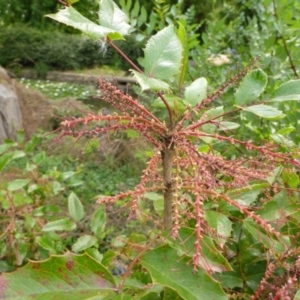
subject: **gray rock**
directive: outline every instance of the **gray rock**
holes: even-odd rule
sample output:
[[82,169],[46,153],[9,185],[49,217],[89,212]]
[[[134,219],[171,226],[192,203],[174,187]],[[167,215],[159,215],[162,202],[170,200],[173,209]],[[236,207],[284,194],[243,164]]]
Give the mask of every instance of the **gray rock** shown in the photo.
[[10,139],[14,139],[18,130],[22,129],[22,116],[20,107],[17,93],[13,82],[10,78],[7,73],[4,69],[0,67],[0,143],[2,143],[4,139],[8,138]]

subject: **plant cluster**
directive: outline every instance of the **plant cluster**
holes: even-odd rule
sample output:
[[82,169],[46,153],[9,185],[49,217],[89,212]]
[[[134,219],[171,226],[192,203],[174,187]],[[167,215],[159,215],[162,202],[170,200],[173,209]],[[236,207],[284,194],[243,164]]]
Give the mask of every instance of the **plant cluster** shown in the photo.
[[[28,264],[21,272],[33,275],[38,263],[40,279],[36,281],[42,285],[50,264],[56,264],[49,274],[55,288],[61,291],[83,295],[81,299],[100,295],[105,299],[226,299],[230,298],[241,299],[288,299],[299,294],[299,221],[299,150],[292,145],[235,135],[235,131],[246,124],[234,122],[230,117],[238,115],[243,120],[259,119],[280,124],[285,115],[279,105],[300,99],[300,80],[291,80],[278,86],[270,93],[265,93],[269,76],[261,69],[255,69],[257,59],[241,71],[236,71],[230,79],[210,94],[207,80],[202,76],[189,82],[187,74],[190,68],[188,39],[185,27],[179,22],[176,26],[172,24],[159,31],[149,39],[144,50],[144,57],[139,61],[143,67],[138,66],[112,42],[121,39],[131,31],[126,16],[112,0],[100,0],[99,24],[89,21],[70,5],[72,1],[67,1],[64,9],[47,17],[80,30],[90,37],[114,49],[132,67],[131,71],[142,91],[150,90],[158,96],[154,101],[156,107],[161,107],[161,113],[156,115],[132,97],[119,90],[102,78],[98,78],[98,86],[101,91],[102,99],[120,112],[112,114],[87,112],[80,116],[66,117],[61,123],[55,142],[72,135],[77,142],[84,137],[95,138],[105,135],[109,138],[122,131],[135,131],[152,146],[151,156],[135,189],[110,196],[100,195],[97,202],[107,208],[123,206],[129,210],[128,218],[142,221],[152,228],[148,234],[119,235],[113,242],[114,250],[110,249],[102,256],[98,254],[97,238],[84,235],[78,239],[82,242],[80,250],[88,249],[87,253],[80,256],[69,254],[51,258],[47,261]],[[69,206],[72,217],[78,222],[82,220],[82,208],[79,201],[75,200]],[[4,294],[9,296],[15,292],[25,293],[11,287],[9,283],[16,278],[14,274],[5,274]],[[58,230],[55,221],[45,225],[44,229]],[[73,272],[80,278],[64,279],[69,270]],[[221,101],[227,89],[231,94],[231,101]],[[54,278],[55,271],[65,286],[58,285]],[[113,257],[114,269],[109,273],[109,257]],[[82,274],[78,269],[82,264],[86,266]],[[98,223],[102,218],[95,216],[93,220]],[[95,285],[101,281],[101,289]],[[89,277],[89,282],[84,278],[83,274]]]

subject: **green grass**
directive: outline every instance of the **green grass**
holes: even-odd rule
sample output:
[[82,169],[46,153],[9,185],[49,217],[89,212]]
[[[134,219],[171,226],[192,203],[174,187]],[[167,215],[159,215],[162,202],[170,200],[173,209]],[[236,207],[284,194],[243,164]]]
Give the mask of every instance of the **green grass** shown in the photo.
[[66,82],[57,82],[46,80],[37,80],[21,78],[20,82],[28,88],[31,88],[39,91],[47,97],[51,99],[56,100],[69,97],[77,99],[86,99],[99,94],[100,91],[96,90],[93,86],[81,84],[74,84]]

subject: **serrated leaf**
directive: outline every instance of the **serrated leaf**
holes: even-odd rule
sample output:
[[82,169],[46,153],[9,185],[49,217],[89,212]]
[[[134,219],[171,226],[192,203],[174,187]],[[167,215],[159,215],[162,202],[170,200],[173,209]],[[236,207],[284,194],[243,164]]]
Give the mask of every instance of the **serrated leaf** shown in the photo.
[[233,122],[224,121],[220,122],[218,126],[218,130],[223,131],[231,130],[236,129],[240,127],[240,124]]
[[157,33],[157,34],[151,37],[147,43],[144,51],[145,53],[144,63],[143,64],[147,75],[152,78],[161,79],[169,79],[176,74],[177,74],[181,65],[182,53],[182,47],[181,43],[176,34],[173,25],[170,25]]
[[53,254],[57,254],[57,250],[55,245],[55,241],[51,238],[48,236],[38,236],[36,239],[37,243],[43,248],[47,250],[51,253]]
[[[109,28],[121,34],[122,35],[126,35],[128,34],[131,27],[128,23],[128,18],[126,14],[111,0],[101,0],[100,2],[99,15],[99,24],[104,27]],[[107,35],[111,38],[110,34]]]
[[17,179],[13,181],[8,184],[8,190],[11,191],[15,191],[24,187],[32,180],[29,179]]
[[192,84],[185,89],[184,95],[185,101],[193,106],[194,106],[202,102],[202,100],[206,98],[207,96],[207,80],[203,77],[196,79]]
[[42,231],[46,232],[53,231],[70,231],[76,229],[76,225],[75,223],[70,221],[69,219],[64,218],[62,219],[61,219],[47,223],[43,228]]
[[72,192],[69,196],[68,199],[68,206],[69,212],[72,218],[77,222],[81,220],[83,218],[84,214],[84,210],[83,206],[81,202],[75,193]]
[[35,262],[31,261],[25,266],[10,273],[1,273],[0,280],[2,285],[1,296],[7,300],[16,300],[39,299],[55,300],[59,299],[64,300],[73,299],[71,300],[100,299],[113,299],[117,293],[114,290],[114,279],[108,270],[101,264],[86,254],[80,255],[75,255],[70,253],[60,256],[52,256],[48,259],[44,261],[39,261]]
[[264,91],[268,81],[266,73],[261,70],[262,69],[258,69],[250,72],[245,76],[235,94],[235,98],[237,106],[238,105],[245,105],[249,104],[254,100],[258,98],[263,92]]
[[281,111],[276,108],[269,106],[261,104],[262,105],[256,105],[248,107],[242,108],[245,112],[246,111],[250,112],[260,117],[270,120],[277,120],[282,118],[285,117],[285,114]]
[[77,241],[72,245],[72,251],[76,252],[76,253],[84,250],[89,248],[93,246],[97,243],[97,238],[89,235],[85,235],[80,237],[79,237]]
[[91,222],[91,228],[92,232],[98,236],[100,236],[103,234],[106,224],[106,213],[104,208],[105,207],[101,205],[96,211],[93,216]]
[[110,28],[105,27],[98,25],[86,18],[82,15],[75,9],[72,6],[64,8],[55,14],[50,14],[45,16],[67,25],[79,30],[91,38],[95,40],[104,39],[109,35],[112,40],[117,39],[123,39],[122,35],[114,30]]
[[153,78],[151,78],[145,75],[133,70],[131,70],[131,71],[136,79],[141,88],[142,91],[148,90],[148,89],[156,91],[168,91],[170,88],[170,86],[165,82],[161,80]]
[[285,83],[284,83],[277,88],[272,96],[272,99],[269,101],[276,102],[280,102],[285,101],[296,100],[294,101],[300,100],[300,79],[296,80],[291,80]]
[[176,291],[183,299],[196,300],[211,299],[213,294],[215,299],[222,300],[228,299],[218,283],[209,276],[202,270],[199,270],[195,273],[193,272],[192,267],[189,263],[191,258],[187,257],[183,257],[179,258],[175,249],[171,248],[168,244],[149,251],[141,258],[141,263],[151,274],[154,283],[169,287]]

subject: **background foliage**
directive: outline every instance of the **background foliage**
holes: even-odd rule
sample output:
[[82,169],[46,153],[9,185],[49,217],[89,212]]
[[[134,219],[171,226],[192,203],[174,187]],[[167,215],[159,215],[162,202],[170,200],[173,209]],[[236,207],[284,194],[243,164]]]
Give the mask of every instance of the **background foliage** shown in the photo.
[[[20,133],[18,143],[7,141],[0,146],[1,202],[0,271],[9,271],[26,264],[28,258],[38,260],[50,258],[46,261],[30,263],[15,273],[4,274],[3,278],[17,286],[31,275],[39,289],[27,292],[9,285],[7,292],[12,299],[16,292],[24,297],[45,292],[44,277],[55,283],[48,291],[53,298],[61,296],[67,288],[79,299],[100,295],[105,299],[201,299],[214,297],[218,299],[249,299],[259,290],[261,299],[268,299],[270,293],[278,300],[284,291],[286,297],[299,297],[299,184],[299,173],[285,172],[279,167],[269,174],[266,183],[235,191],[230,196],[240,204],[251,207],[255,213],[278,229],[281,235],[279,240],[221,199],[217,207],[214,201],[206,201],[204,217],[209,235],[213,232],[215,239],[204,235],[201,246],[205,257],[198,272],[193,275],[191,264],[195,240],[192,229],[196,220],[188,219],[187,228],[180,229],[178,241],[171,241],[162,233],[157,222],[162,216],[163,200],[159,193],[148,192],[139,204],[141,213],[133,220],[127,220],[129,212],[123,199],[106,208],[93,205],[95,197],[113,196],[132,188],[136,183],[147,158],[154,153],[148,149],[138,152],[135,147],[138,137],[131,130],[113,136],[117,145],[99,136],[87,143],[74,144],[71,140],[53,150],[46,148],[48,142],[37,136],[26,143]],[[300,10],[298,1],[243,0],[239,1],[212,1],[204,3],[197,1],[155,1],[151,2],[133,1],[119,1],[120,6],[127,12],[134,27],[132,38],[118,45],[136,62],[148,38],[170,23],[179,22],[187,27],[190,69],[188,74],[190,82],[203,75],[208,81],[209,91],[213,91],[254,58],[260,56],[259,67],[267,73],[269,82],[259,101],[269,100],[273,91],[284,81],[298,78],[300,61],[297,52],[299,46]],[[0,1],[1,23],[3,30],[0,39],[0,63],[8,67],[28,67],[67,70],[113,63],[116,67],[128,67],[109,50],[103,58],[99,44],[81,37],[72,29],[67,29],[45,20],[42,16],[56,11],[59,6],[51,1],[9,1]],[[299,147],[299,103],[295,101],[273,104],[288,115],[284,119],[264,120],[247,112],[235,115],[228,120],[239,125],[235,130],[235,138],[259,144],[270,143],[284,153]],[[247,154],[242,147],[220,142],[213,145],[216,155],[232,160]],[[96,1],[81,1],[73,5],[86,16],[95,21]],[[231,108],[235,104],[234,89],[230,88],[212,104]],[[165,118],[154,96],[139,93],[144,104],[158,116]],[[213,146],[209,142],[198,145],[199,153],[206,155]],[[103,155],[99,155],[99,143],[109,150]],[[63,280],[71,269],[75,275],[68,281]],[[268,193],[265,186],[276,184],[275,188]],[[115,294],[115,285],[122,291],[121,295]],[[231,181],[225,175],[216,180]],[[199,282],[204,285],[200,292],[197,286]],[[66,253],[67,249],[80,255]],[[57,273],[61,280],[57,285]],[[49,274],[49,265],[54,266]],[[187,204],[193,198],[186,198]],[[87,283],[83,277],[90,278]]]

